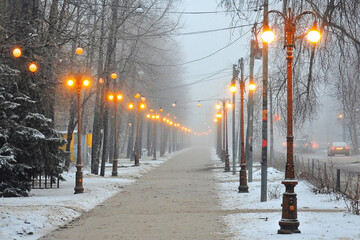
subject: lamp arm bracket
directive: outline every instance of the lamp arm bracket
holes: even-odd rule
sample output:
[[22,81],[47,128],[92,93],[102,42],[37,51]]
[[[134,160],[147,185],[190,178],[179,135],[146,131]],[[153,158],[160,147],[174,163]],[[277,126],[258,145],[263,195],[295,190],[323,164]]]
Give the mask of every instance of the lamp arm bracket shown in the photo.
[[305,11],[296,16],[294,22],[295,24],[299,21],[301,17],[307,14],[311,14],[315,19],[317,18],[316,14],[312,11]]
[[286,21],[287,18],[286,15],[285,15],[281,12],[277,10],[271,10],[267,12],[265,16],[265,17],[269,17],[267,16],[271,13],[275,13],[279,15],[284,19],[282,20]]

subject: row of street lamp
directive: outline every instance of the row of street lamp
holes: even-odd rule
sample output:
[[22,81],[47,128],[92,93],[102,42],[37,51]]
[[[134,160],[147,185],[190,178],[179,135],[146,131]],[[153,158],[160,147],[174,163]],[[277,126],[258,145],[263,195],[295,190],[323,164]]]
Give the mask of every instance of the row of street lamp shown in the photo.
[[[311,11],[305,11],[296,16],[292,12],[290,7],[287,13],[282,13],[278,11],[274,10],[267,12],[264,19],[267,19],[267,15],[274,13],[280,15],[284,21],[284,47],[287,51],[287,135],[286,139],[287,143],[287,154],[285,172],[285,179],[281,182],[285,185],[285,190],[282,201],[282,217],[279,222],[280,228],[277,233],[281,234],[301,233],[298,228],[299,224],[297,217],[297,196],[294,189],[298,182],[295,179],[295,173],[293,157],[293,125],[292,80],[292,72],[293,50],[295,46],[295,39],[296,25],[302,16],[309,14],[316,18],[316,14]],[[215,121],[218,125],[217,144],[217,153],[225,163],[225,171],[230,172],[227,136],[227,108],[225,102],[229,99],[222,99],[223,114],[220,113],[221,104],[216,105],[218,110]],[[240,167],[240,177],[239,192],[248,192],[246,173],[246,165],[244,147],[244,105],[243,103],[245,82],[242,75],[239,80],[240,84],[240,128],[241,132],[240,143],[241,158]],[[270,28],[267,21],[264,21],[261,37],[265,45],[271,42],[275,39],[275,34]],[[320,32],[317,27],[317,22],[315,21],[306,35],[309,43],[316,43],[320,40],[321,36]],[[232,107],[235,108],[235,93],[237,89],[235,84],[239,72],[234,65],[234,72],[230,90],[233,95],[233,100]],[[256,87],[250,77],[249,91],[253,91]],[[237,66],[243,73],[242,59]],[[233,160],[235,158],[235,148],[233,139]],[[235,138],[234,133],[234,120],[233,123],[233,138]],[[221,145],[221,135],[224,137]],[[221,124],[220,118],[224,118]],[[235,114],[233,113],[233,119]]]
[[[76,74],[74,74],[68,77],[66,81],[67,86],[76,90],[78,102],[78,134],[77,155],[76,168],[75,189],[75,194],[79,193],[83,193],[84,190],[83,185],[83,181],[81,153],[81,91],[82,89],[90,86],[90,78],[84,73],[79,72]],[[135,144],[135,148],[133,152],[135,161],[134,165],[139,167],[140,163],[139,160],[141,155],[140,142],[140,111],[146,108],[145,97],[137,93],[134,97],[138,100],[136,104],[133,102],[128,103],[128,107],[130,110],[136,108],[137,116],[136,135]],[[117,125],[117,107],[119,102],[123,100],[123,95],[118,92],[109,92],[106,97],[108,101],[114,103],[115,116],[114,125],[114,153],[112,171],[112,176],[117,176],[118,174],[117,167],[118,169]],[[179,123],[173,123],[170,119],[164,118],[161,120],[171,126],[178,127],[182,131],[189,133],[191,133],[191,130],[183,126],[181,128]],[[156,122],[155,120],[154,136],[155,138],[153,150],[153,159],[156,160]],[[80,56],[83,52],[83,49],[80,47],[76,49],[76,54]],[[151,116],[151,118],[156,120],[161,119],[160,115],[156,114]],[[117,73],[113,73],[110,75],[112,79],[117,79]],[[105,81],[102,78],[98,80],[100,83]],[[160,112],[162,112],[162,108],[160,108]]]

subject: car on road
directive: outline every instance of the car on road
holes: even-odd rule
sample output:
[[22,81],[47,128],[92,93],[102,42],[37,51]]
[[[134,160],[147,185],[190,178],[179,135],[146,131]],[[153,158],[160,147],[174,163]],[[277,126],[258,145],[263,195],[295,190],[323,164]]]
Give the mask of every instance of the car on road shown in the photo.
[[329,145],[328,150],[328,156],[334,156],[336,154],[346,154],[344,155],[348,156],[350,155],[349,146],[344,142],[333,142]]
[[[317,142],[308,140],[309,139],[304,138],[302,139],[295,139],[293,145],[293,149],[294,153],[306,154],[310,153],[314,153],[318,150],[319,146],[319,145]],[[286,151],[287,144],[286,142],[282,142],[284,143],[282,144],[285,151]]]

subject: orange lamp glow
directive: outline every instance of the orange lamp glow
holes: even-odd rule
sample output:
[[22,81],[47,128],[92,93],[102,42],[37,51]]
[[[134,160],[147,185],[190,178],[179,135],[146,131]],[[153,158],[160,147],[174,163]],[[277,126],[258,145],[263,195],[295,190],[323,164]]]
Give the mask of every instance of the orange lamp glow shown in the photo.
[[218,103],[216,106],[216,109],[220,109],[221,107],[220,103],[219,105]]
[[270,26],[265,25],[262,32],[261,37],[262,41],[268,43],[272,42],[275,39],[275,35],[273,31],[268,27]]
[[200,102],[198,105],[197,103],[197,107],[201,107],[201,106]]
[[156,119],[159,119],[160,117],[160,115],[156,115]]
[[146,116],[147,118],[151,118],[149,117],[152,115],[148,114]]
[[111,75],[112,80],[113,79],[116,79],[117,77],[117,75],[114,71]]
[[83,48],[79,47],[75,49],[77,50],[75,51],[77,55],[82,55],[83,51]]
[[237,92],[236,91],[236,86],[235,85],[231,85],[230,87],[230,91],[233,93]]
[[232,104],[230,103],[228,103],[227,106],[227,108],[232,108]]
[[139,98],[140,96],[140,94],[138,92],[135,96],[135,98]]
[[151,118],[154,119],[157,117],[154,115],[152,115]]
[[34,73],[35,72],[38,70],[38,67],[36,63],[30,63],[28,67],[29,71]]
[[321,36],[321,34],[317,27],[316,21],[315,21],[313,26],[309,31],[307,34],[308,41],[312,43],[316,43],[320,40]]
[[72,87],[74,85],[75,81],[72,79],[68,79],[66,82],[68,86]]
[[250,83],[249,86],[249,90],[254,91],[256,89],[256,85],[254,83]]
[[216,118],[221,118],[222,116],[222,114],[221,113],[217,113],[216,116]]
[[90,85],[90,80],[86,79],[84,79],[83,82],[83,86],[87,87],[88,86]]
[[129,103],[128,107],[129,109],[133,109],[134,108],[134,104],[133,103]]
[[13,56],[16,58],[20,57],[22,55],[22,51],[21,48],[17,47],[15,47],[12,51]]
[[120,94],[117,95],[117,100],[122,100],[123,96]]
[[108,97],[108,99],[112,101],[113,99],[114,101],[114,95],[113,94],[109,94]]

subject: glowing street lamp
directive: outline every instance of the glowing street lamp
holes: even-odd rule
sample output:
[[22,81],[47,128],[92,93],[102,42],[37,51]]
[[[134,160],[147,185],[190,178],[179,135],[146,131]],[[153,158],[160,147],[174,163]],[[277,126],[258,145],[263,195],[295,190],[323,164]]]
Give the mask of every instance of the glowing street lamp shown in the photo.
[[[227,110],[230,106],[231,108],[231,103],[229,103],[230,99],[225,99],[220,99],[221,103],[222,101],[223,119],[223,138],[222,151],[222,155],[221,159],[225,162],[225,172],[229,172],[230,170],[230,166],[228,148],[228,133],[227,114]],[[220,107],[222,106],[219,103]]]
[[249,85],[249,89],[250,91],[254,91],[256,89],[256,85],[252,82],[250,82]]
[[78,47],[78,49],[77,47],[75,51],[77,55],[82,55],[83,51],[84,51],[82,47]]
[[136,131],[135,148],[135,152],[134,150],[135,158],[135,166],[139,166],[140,152],[140,138],[139,134],[140,122],[140,111],[141,109],[145,109],[145,97],[141,97],[139,93],[134,97],[139,98],[140,98],[140,102],[138,103],[137,110],[137,126]]
[[152,115],[152,119],[154,120],[154,124],[153,137],[154,135],[153,144],[153,156],[152,160],[156,160],[157,158],[156,152],[157,148],[156,146],[157,142],[157,120],[161,119],[160,118],[160,115],[158,114],[154,115]]
[[90,84],[90,80],[84,76],[80,74],[78,74],[73,77],[67,78],[66,83],[68,87],[76,89],[78,105],[78,134],[77,153],[77,157],[76,168],[77,168],[75,180],[75,194],[82,193],[83,193],[84,190],[83,185],[82,162],[81,157],[81,91],[83,87],[88,87]]
[[[316,19],[316,14],[311,11],[305,11],[296,16],[292,12],[290,7],[287,15],[275,10],[270,11],[266,14],[275,13],[283,18],[285,26],[284,28],[285,32],[284,45],[287,50],[286,56],[287,64],[287,142],[287,156],[285,178],[282,182],[285,186],[286,189],[283,195],[282,210],[282,218],[279,223],[280,227],[278,231],[279,234],[301,233],[299,229],[298,230],[299,222],[297,219],[297,198],[294,189],[298,182],[295,179],[295,171],[293,157],[293,115],[292,76],[293,49],[295,46],[295,37],[296,25],[299,19],[306,14],[310,14]],[[316,26],[316,20],[313,26],[307,34],[309,42],[315,43],[320,40],[321,35]],[[263,41],[269,43],[275,38],[271,36],[270,29],[266,23],[265,23],[262,36]]]
[[308,41],[312,43],[316,43],[320,40],[321,36],[321,35],[317,27],[317,22],[315,21],[313,26],[309,31],[307,34]]
[[15,47],[12,51],[12,55],[16,58],[18,58],[22,56],[22,51],[20,47]]
[[112,74],[111,72],[111,77],[112,79],[116,79],[117,77],[117,75],[114,71]]
[[270,29],[268,25],[265,25],[263,29],[263,31],[261,35],[261,37],[262,41],[268,43],[272,42],[275,38],[275,36],[274,32]]
[[230,87],[230,92],[235,93],[236,92],[236,88],[235,84],[232,84]]
[[29,64],[28,68],[30,72],[35,73],[38,69],[38,67],[36,63],[33,62]]
[[114,102],[114,154],[112,172],[112,176],[117,176],[118,174],[117,167],[118,169],[118,159],[117,140],[117,103],[122,100],[123,96],[119,93],[115,94],[114,93],[110,93],[108,96],[108,100]]

